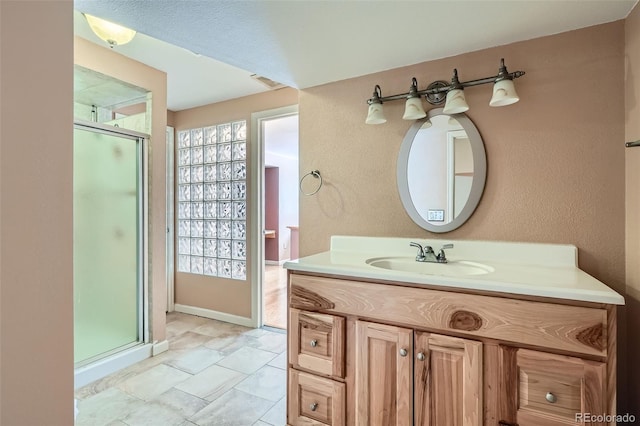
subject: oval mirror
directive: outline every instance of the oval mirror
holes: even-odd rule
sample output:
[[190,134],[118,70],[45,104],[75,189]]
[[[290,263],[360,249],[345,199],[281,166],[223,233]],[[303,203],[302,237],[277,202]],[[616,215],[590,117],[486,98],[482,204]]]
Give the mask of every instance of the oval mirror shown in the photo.
[[430,110],[425,118],[415,122],[406,134],[400,149],[397,167],[397,178],[400,195],[404,208],[416,224],[431,232],[439,233],[452,231],[465,223],[475,210],[483,193],[486,177],[486,157],[483,141],[473,122],[464,114],[445,115],[440,108]]

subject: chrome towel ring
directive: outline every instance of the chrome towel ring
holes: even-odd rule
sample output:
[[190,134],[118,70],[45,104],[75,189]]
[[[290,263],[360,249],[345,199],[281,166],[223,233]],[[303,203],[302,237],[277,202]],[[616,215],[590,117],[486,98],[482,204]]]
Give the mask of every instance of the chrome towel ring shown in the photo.
[[[322,176],[318,170],[312,170],[301,178],[299,186],[300,186],[300,190],[303,195],[310,196],[315,194],[319,191],[322,186],[323,182]],[[310,192],[305,192],[302,187],[304,181],[308,176],[313,176],[314,178],[319,179],[319,183],[317,187],[314,191]]]

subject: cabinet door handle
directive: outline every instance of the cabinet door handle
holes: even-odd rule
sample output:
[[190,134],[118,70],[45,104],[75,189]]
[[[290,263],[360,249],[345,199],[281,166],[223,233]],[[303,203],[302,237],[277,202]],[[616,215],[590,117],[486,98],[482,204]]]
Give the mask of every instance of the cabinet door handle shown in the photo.
[[549,403],[553,403],[557,402],[557,398],[553,393],[549,392],[548,391],[545,397],[545,398]]
[[318,403],[314,403],[310,404],[310,407],[309,407],[311,411],[316,411],[318,406]]
[[315,340],[311,340],[310,342],[310,346],[312,347],[316,347],[318,343],[317,340],[313,339]]
[[405,357],[406,357],[408,353],[406,349],[402,348],[401,348],[399,352],[400,356]]
[[417,359],[420,361],[424,361],[426,357],[425,357],[424,353],[420,352],[417,355]]

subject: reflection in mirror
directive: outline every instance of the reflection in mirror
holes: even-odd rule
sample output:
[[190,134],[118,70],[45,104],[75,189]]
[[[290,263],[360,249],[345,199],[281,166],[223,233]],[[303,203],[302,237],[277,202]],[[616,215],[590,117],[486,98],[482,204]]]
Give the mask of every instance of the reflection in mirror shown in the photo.
[[483,191],[486,174],[486,157],[481,137],[472,122],[463,113],[452,116],[442,114],[442,109],[430,110],[426,119],[417,121],[408,132],[402,145],[398,161],[398,182],[401,198],[406,210],[415,222],[424,228],[433,232],[447,232],[457,228],[467,220],[475,209]]

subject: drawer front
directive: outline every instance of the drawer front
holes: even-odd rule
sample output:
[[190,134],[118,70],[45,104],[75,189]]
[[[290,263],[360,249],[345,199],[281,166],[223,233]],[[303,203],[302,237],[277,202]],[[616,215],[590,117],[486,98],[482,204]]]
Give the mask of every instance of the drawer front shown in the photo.
[[519,349],[517,353],[517,375],[513,375],[518,380],[517,414],[518,424],[527,425],[552,425],[581,424],[575,414],[584,413],[590,413],[596,415],[606,414],[603,397],[605,393],[605,364],[576,358],[535,351]]
[[292,369],[289,369],[288,418],[288,423],[292,425],[345,425],[345,384]]
[[344,318],[332,315],[322,314],[297,310],[292,308],[290,312],[289,355],[291,364],[320,374],[344,378],[344,338],[345,322]]
[[607,357],[607,309],[593,308],[461,293],[389,284],[375,284],[344,279],[290,274],[290,306],[295,308],[354,316],[384,322],[438,330],[444,332],[448,330],[470,336],[484,337],[499,340],[604,357]]

